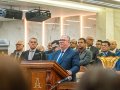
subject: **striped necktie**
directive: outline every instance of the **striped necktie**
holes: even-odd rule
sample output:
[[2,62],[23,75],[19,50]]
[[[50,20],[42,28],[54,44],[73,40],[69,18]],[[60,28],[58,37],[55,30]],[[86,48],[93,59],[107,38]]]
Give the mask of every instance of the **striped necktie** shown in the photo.
[[59,57],[57,59],[57,63],[61,63],[60,62],[64,53],[63,50],[59,55]]

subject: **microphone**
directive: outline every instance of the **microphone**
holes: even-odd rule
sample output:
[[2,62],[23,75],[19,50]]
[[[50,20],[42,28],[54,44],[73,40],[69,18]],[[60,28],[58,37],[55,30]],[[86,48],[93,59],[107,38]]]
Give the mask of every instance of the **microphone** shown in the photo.
[[52,90],[57,87],[60,83],[62,83],[66,81],[71,81],[72,79],[72,77],[70,76],[67,77],[61,80],[56,83],[54,83],[56,84],[52,86],[50,90]]
[[72,80],[72,76],[69,76],[57,82],[59,84],[67,81],[71,81]]

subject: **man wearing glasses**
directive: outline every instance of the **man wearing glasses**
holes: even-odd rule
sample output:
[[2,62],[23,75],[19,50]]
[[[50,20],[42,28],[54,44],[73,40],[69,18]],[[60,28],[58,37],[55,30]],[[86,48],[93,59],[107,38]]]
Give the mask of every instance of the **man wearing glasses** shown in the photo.
[[20,58],[22,53],[23,53],[24,46],[24,42],[20,40],[16,43],[16,50],[14,50],[13,54],[12,52],[10,56],[14,57],[15,59],[19,61]]
[[65,35],[62,35],[59,41],[60,50],[57,51],[52,54],[52,56],[51,60],[55,60],[58,64],[66,70],[68,71],[66,72],[70,73],[68,74],[72,76],[72,80],[75,81],[76,75],[76,74],[79,70],[80,67],[79,62],[79,53],[71,48],[70,47],[70,37]]
[[46,56],[44,52],[37,50],[36,48],[38,44],[37,39],[36,38],[32,38],[30,39],[28,44],[29,44],[30,49],[24,52],[23,53],[21,56],[22,59],[27,60],[46,60]]

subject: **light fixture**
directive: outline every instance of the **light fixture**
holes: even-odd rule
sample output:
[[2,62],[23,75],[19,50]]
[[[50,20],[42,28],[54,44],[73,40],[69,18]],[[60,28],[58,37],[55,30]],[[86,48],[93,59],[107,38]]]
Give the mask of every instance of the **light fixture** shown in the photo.
[[79,22],[81,21],[71,20],[67,20],[65,21],[72,22]]
[[96,20],[96,18],[87,18],[90,20]]

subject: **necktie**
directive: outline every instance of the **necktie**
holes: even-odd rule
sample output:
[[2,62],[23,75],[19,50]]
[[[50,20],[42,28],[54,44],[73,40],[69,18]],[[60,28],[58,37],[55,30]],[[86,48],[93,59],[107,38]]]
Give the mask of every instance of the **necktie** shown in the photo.
[[29,53],[28,60],[32,60],[34,53],[34,51],[29,51]]
[[19,53],[16,54],[16,59],[19,59]]
[[57,63],[61,63],[60,62],[64,53],[63,51],[62,51],[57,59]]

